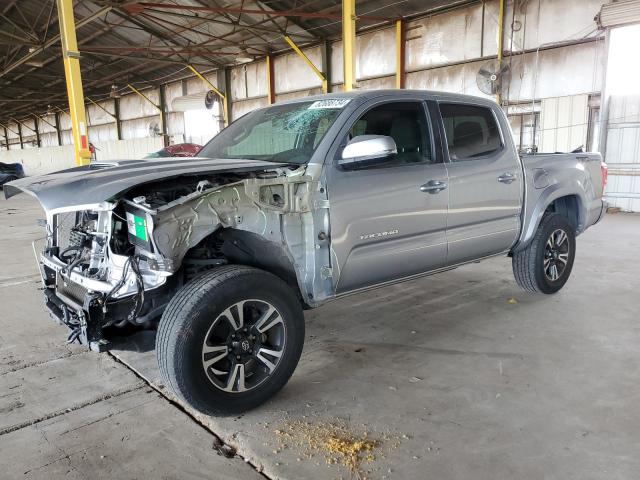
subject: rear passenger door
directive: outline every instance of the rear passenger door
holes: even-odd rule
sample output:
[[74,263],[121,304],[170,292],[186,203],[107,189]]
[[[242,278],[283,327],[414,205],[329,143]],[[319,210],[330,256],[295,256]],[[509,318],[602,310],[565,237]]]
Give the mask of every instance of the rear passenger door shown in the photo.
[[[327,172],[327,182],[330,207],[332,262],[338,294],[444,267],[446,259],[447,175],[439,136],[434,136],[432,126],[439,118],[427,116],[425,101],[391,101],[377,100],[368,103],[355,112],[338,139],[338,145]],[[349,140],[360,135],[387,135],[393,138],[397,146],[398,154],[381,164],[362,167],[353,170],[339,166],[337,160]]]
[[508,126],[499,124],[498,106],[493,107],[463,103],[440,102],[439,107],[445,134],[449,161],[447,166],[449,175],[449,207],[447,233],[448,250],[447,264],[452,265],[480,258],[507,250],[515,241],[520,231],[520,212],[523,196],[523,182],[520,161],[516,155]]

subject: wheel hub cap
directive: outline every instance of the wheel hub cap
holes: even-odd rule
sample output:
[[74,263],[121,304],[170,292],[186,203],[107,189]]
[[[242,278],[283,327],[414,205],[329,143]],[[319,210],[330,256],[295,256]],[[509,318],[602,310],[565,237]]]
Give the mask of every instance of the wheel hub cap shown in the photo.
[[228,345],[230,350],[237,355],[241,355],[251,353],[254,342],[247,336],[240,332],[236,332],[234,335],[235,338],[232,338]]
[[569,257],[569,238],[565,231],[561,229],[556,229],[549,237],[545,245],[544,260],[544,272],[547,279],[553,282],[558,281],[565,272]]
[[202,350],[202,364],[207,377],[212,384],[223,391],[234,393],[242,392],[253,389],[266,380],[278,366],[285,347],[286,333],[285,324],[278,310],[268,302],[260,300],[245,300],[232,305],[215,318],[204,339]]

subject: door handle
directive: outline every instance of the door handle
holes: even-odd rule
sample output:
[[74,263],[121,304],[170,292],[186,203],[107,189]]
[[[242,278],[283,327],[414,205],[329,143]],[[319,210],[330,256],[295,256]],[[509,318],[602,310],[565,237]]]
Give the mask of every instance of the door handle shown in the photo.
[[447,183],[443,181],[432,180],[420,186],[420,191],[427,193],[433,194],[438,193],[443,190],[447,188]]
[[517,177],[513,174],[508,172],[504,173],[498,177],[498,181],[502,183],[509,184],[515,181]]

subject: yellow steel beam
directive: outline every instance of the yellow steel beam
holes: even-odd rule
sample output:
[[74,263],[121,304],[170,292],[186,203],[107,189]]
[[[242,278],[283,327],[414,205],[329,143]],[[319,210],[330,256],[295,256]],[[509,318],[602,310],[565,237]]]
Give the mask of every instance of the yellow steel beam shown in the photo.
[[132,84],[127,84],[127,87],[135,93],[141,97],[153,106],[159,111],[160,115],[160,131],[164,133],[165,129],[164,128],[164,117],[163,113],[162,108],[140,91],[131,85]]
[[127,84],[127,87],[135,93],[141,97],[153,106],[159,111],[161,112],[161,107],[154,102],[144,94],[130,84]]
[[342,32],[343,50],[344,72],[344,91],[350,91],[354,89],[356,80],[355,75],[355,35],[356,27],[355,22],[356,18],[355,5],[355,0],[342,0]]
[[[499,0],[499,6],[498,29],[498,45],[497,58],[499,65],[502,61],[503,57],[504,44],[503,46],[504,38],[504,26],[505,4],[506,0]],[[501,104],[501,96],[500,91],[496,96],[496,100],[498,104]]]
[[87,100],[94,105],[116,120],[117,120],[117,117],[106,109],[106,108],[102,106],[93,100],[91,98],[87,97]]
[[223,105],[223,111],[224,125],[228,127],[228,122],[229,116],[227,96],[223,93],[215,86],[194,67],[190,64],[186,64],[187,67],[215,93],[219,96],[222,101]]
[[268,103],[271,104],[275,103],[275,94],[274,75],[273,60],[271,55],[267,55],[266,58],[267,82],[268,83],[267,88]]
[[323,93],[328,93],[328,81],[326,77],[315,65],[308,57],[296,44],[290,37],[285,35],[284,38],[285,40],[291,47],[307,64],[321,81],[322,83],[322,89]]
[[84,103],[81,74],[79,60],[80,55],[78,49],[73,7],[73,0],[57,0],[57,4],[62,50],[72,128],[76,164],[85,165],[90,163],[91,155],[89,148],[88,133]]
[[401,19],[396,21],[396,73],[395,78],[396,88],[401,89],[405,88],[405,48],[406,38],[404,21]]

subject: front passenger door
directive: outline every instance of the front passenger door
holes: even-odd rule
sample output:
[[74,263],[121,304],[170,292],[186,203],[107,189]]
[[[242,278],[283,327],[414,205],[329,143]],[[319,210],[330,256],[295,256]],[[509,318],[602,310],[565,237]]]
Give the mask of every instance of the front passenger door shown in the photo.
[[353,169],[347,169],[336,164],[342,148],[338,149],[336,157],[328,169],[328,193],[330,208],[333,276],[338,278],[336,293],[342,293],[443,267],[446,259],[447,173],[442,157],[441,143],[433,134],[432,124],[423,101],[386,102],[378,100],[363,107],[354,114],[341,141],[343,148],[349,139],[361,135],[390,135],[396,142],[398,154],[384,163]]

